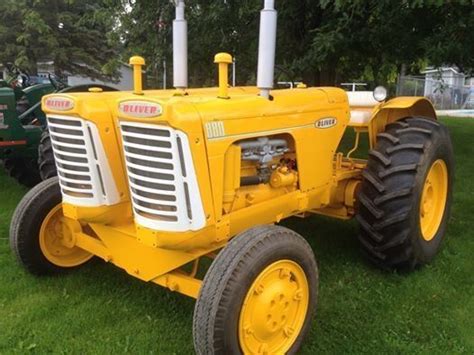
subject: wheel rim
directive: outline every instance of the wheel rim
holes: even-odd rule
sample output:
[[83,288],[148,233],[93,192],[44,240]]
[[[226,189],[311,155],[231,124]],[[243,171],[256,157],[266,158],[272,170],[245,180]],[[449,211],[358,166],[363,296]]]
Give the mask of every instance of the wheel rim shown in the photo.
[[65,224],[62,209],[62,205],[58,203],[47,215],[40,226],[39,241],[41,251],[47,260],[56,266],[65,267],[74,267],[82,264],[89,260],[93,255],[83,249],[73,246],[73,235],[70,230]]
[[295,262],[288,260],[281,260],[271,264],[261,272],[251,286],[245,298],[241,311],[239,323],[239,339],[242,351],[247,354],[284,354],[290,349],[302,329],[307,313],[309,301],[309,285],[303,269]]
[[446,163],[440,159],[433,163],[429,171],[424,184],[420,205],[420,221],[423,240],[430,241],[435,237],[443,218],[447,199],[448,185],[448,173]]

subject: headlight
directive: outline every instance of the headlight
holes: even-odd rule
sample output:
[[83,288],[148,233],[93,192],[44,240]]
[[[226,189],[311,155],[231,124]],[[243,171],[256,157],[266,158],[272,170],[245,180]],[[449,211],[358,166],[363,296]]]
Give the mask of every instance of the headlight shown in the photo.
[[373,92],[373,96],[376,101],[380,102],[384,101],[387,97],[387,90],[386,88],[382,86],[379,86],[375,88]]
[[17,81],[20,86],[23,85],[24,81],[22,76],[20,74],[17,78]]

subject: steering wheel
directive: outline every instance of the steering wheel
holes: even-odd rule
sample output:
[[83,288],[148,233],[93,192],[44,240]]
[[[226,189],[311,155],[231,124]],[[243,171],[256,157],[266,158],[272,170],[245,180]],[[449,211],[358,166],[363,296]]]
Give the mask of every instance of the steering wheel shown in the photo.
[[18,76],[20,79],[21,77],[21,86],[24,88],[29,87],[31,83],[31,79],[29,75],[27,73],[21,72],[20,73]]
[[52,86],[54,87],[55,91],[58,91],[63,89],[67,86],[57,78],[57,76],[50,73],[48,73],[48,78]]
[[28,73],[21,70],[14,66],[10,67],[10,71],[14,76],[12,80],[10,81],[10,85],[13,87],[19,87],[23,89],[28,87],[31,83],[31,79]]

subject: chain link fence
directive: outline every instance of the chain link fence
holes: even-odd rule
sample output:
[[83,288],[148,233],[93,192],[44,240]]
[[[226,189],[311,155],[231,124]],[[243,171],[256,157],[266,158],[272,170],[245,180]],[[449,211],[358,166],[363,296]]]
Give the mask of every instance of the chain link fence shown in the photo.
[[425,79],[424,77],[404,76],[403,77],[399,77],[397,85],[397,96],[426,96],[433,104],[436,110],[442,110],[474,109],[474,88],[470,88],[465,86],[457,87],[448,84],[442,80]]

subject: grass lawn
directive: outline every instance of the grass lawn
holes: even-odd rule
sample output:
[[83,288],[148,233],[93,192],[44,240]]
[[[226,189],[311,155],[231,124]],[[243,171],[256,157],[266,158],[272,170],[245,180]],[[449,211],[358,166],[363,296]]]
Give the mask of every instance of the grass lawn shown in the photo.
[[[358,251],[356,222],[343,222],[321,217],[290,220],[284,223],[309,239],[319,262],[321,277],[319,307],[316,320],[302,350],[303,354],[326,353],[338,354],[345,353],[433,353],[446,354],[459,353],[474,354],[474,119],[443,119],[450,129],[454,141],[457,166],[454,205],[446,242],[438,258],[430,265],[409,275],[403,275],[381,272],[365,263]],[[8,245],[9,222],[14,209],[26,190],[0,173],[0,354],[21,353],[129,353],[189,354],[193,352],[191,331],[194,300],[167,291],[154,284],[147,284],[135,279],[112,265],[97,261],[78,271],[62,277],[36,278],[28,274],[15,262]]]

